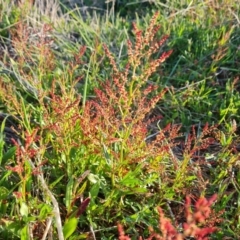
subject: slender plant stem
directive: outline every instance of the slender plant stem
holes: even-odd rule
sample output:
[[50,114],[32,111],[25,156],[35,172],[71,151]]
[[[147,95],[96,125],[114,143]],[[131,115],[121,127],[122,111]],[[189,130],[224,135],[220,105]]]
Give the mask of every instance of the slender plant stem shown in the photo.
[[41,240],[45,240],[47,236],[52,223],[52,217],[50,218],[48,218],[47,225],[43,235],[41,239]]
[[[37,176],[38,180],[40,181],[44,191],[47,195],[49,197],[50,197],[52,203],[54,208],[53,209],[53,213],[55,217],[56,224],[58,235],[58,239],[60,240],[64,240],[63,230],[60,213],[59,206],[57,201],[53,194],[48,187],[46,183],[43,175],[41,171]],[[33,170],[34,169],[36,168],[34,164],[30,158],[28,160]],[[22,144],[20,142],[20,145],[23,151],[25,152],[25,150]],[[34,147],[37,148],[37,146]]]

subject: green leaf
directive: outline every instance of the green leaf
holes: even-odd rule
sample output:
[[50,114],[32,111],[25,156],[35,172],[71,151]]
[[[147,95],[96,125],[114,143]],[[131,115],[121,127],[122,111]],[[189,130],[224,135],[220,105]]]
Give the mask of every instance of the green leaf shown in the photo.
[[9,193],[9,190],[6,188],[2,186],[0,188],[0,200],[2,200],[6,199]]
[[99,181],[99,177],[97,175],[90,173],[88,176],[89,181],[95,184],[96,183]]
[[50,187],[51,189],[55,187],[62,179],[65,175],[60,176],[57,180],[55,180],[52,184],[51,182]]
[[90,193],[91,199],[92,199],[96,198],[99,192],[100,184],[98,183],[94,185],[93,186],[90,191]]
[[84,182],[80,189],[77,191],[77,195],[79,196],[79,195],[83,194],[83,193],[85,190],[87,186],[87,182]]
[[4,166],[9,159],[12,159],[15,154],[16,150],[16,149],[15,145],[14,147],[12,147],[3,155],[1,165]]
[[221,201],[221,205],[222,209],[225,209],[227,206],[229,201],[231,200],[234,193],[235,192],[231,193],[228,195],[225,194],[222,198]]
[[70,158],[73,162],[76,157],[77,153],[79,150],[78,148],[77,148],[71,148],[69,155]]
[[133,171],[129,171],[124,177],[121,181],[120,184],[124,186],[129,186],[133,187],[137,185],[141,185],[142,183],[138,176],[141,172],[141,165],[140,165]]
[[29,238],[28,230],[28,226],[25,226],[21,231],[21,240],[28,240]]
[[63,230],[64,238],[66,239],[68,238],[73,234],[77,227],[78,219],[76,218],[72,218],[68,220],[67,220],[64,225]]
[[4,136],[3,131],[4,133],[5,123],[7,118],[5,118],[2,122],[0,132],[0,165],[2,165],[3,154],[4,144],[5,146]]
[[48,217],[52,212],[52,207],[47,204],[43,204],[43,206],[41,208],[39,216],[40,219],[46,219],[46,217]]
[[27,207],[26,203],[22,202],[20,209],[20,212],[21,216],[28,216],[28,205]]
[[13,173],[9,170],[8,170],[4,173],[5,174],[0,177],[2,177],[0,181],[0,185],[4,185],[6,182],[7,180],[8,182],[8,177]]
[[80,239],[87,239],[88,238],[88,234],[82,234],[77,238]]
[[73,177],[71,177],[67,185],[66,189],[65,204],[69,212],[69,206],[70,208],[71,204],[73,197],[73,189],[74,181]]

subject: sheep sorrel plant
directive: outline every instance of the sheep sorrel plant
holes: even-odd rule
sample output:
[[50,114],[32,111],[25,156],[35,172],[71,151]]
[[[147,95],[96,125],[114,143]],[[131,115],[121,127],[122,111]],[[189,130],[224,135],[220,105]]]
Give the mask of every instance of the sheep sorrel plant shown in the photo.
[[[110,223],[116,223],[116,221],[134,213],[138,208],[142,213],[145,219],[150,212],[148,208],[142,208],[141,204],[134,205],[141,200],[154,205],[154,201],[149,199],[147,185],[159,181],[164,181],[165,169],[171,170],[171,165],[167,162],[172,160],[171,149],[174,140],[178,134],[179,127],[169,125],[158,134],[155,140],[147,141],[150,124],[160,119],[161,115],[153,118],[148,116],[167,90],[149,84],[149,79],[161,64],[168,58],[172,51],[165,52],[158,58],[154,59],[168,37],[166,35],[158,42],[156,35],[158,30],[157,21],[158,14],[155,14],[145,34],[134,25],[135,44],[128,40],[128,58],[125,68],[118,66],[108,48],[104,46],[105,53],[112,68],[112,75],[110,79],[102,83],[100,87],[95,89],[95,97],[81,104],[81,99],[75,98],[74,88],[65,87],[63,82],[54,81],[50,96],[51,101],[43,107],[43,116],[45,124],[43,128],[48,140],[44,145],[51,145],[52,149],[47,155],[54,154],[54,160],[50,160],[52,165],[59,166],[52,172],[65,172],[65,178],[68,182],[67,186],[62,185],[62,189],[58,188],[58,195],[65,194],[63,201],[65,206],[65,223],[71,222],[76,216],[76,207],[79,198],[85,195],[91,199],[85,215],[81,215],[79,221],[79,231],[88,229],[88,221],[93,229],[108,228]],[[88,172],[89,182],[80,187],[79,177],[84,172]],[[164,196],[156,196],[157,202]],[[59,94],[55,90],[57,85],[60,89]],[[133,218],[132,223],[139,221]],[[102,234],[99,229],[98,234]]]
[[[27,235],[40,239],[48,235],[55,239],[75,239],[86,238],[90,235],[97,235],[96,237],[109,239],[114,238],[116,225],[119,220],[132,227],[133,234],[146,236],[145,225],[157,226],[157,220],[153,218],[153,208],[173,200],[181,200],[184,195],[196,190],[195,184],[196,174],[201,177],[198,166],[189,166],[190,159],[194,153],[207,145],[209,139],[197,140],[196,135],[189,136],[183,161],[179,161],[172,151],[177,144],[180,126],[170,124],[162,128],[156,124],[162,117],[159,113],[153,114],[154,109],[168,91],[162,87],[150,83],[151,76],[170,55],[172,50],[161,53],[161,48],[168,38],[168,35],[157,41],[157,33],[160,28],[157,24],[158,14],[155,14],[151,20],[148,28],[144,32],[133,23],[134,41],[128,41],[127,46],[128,55],[124,67],[116,62],[107,46],[103,46],[106,57],[106,66],[110,66],[112,70],[111,77],[94,90],[95,96],[86,100],[85,96],[81,97],[76,90],[75,72],[83,63],[81,59],[86,48],[82,46],[69,64],[63,67],[65,74],[51,74],[57,66],[61,67],[55,56],[47,39],[43,36],[39,44],[30,48],[24,48],[24,55],[21,47],[26,46],[29,41],[23,22],[17,26],[14,47],[20,52],[16,60],[9,62],[20,84],[11,86],[11,76],[4,75],[0,85],[0,98],[5,103],[7,111],[14,115],[21,131],[19,138],[22,143],[14,141],[14,148],[9,150],[4,158],[3,173],[0,183],[11,189],[1,200],[1,206],[5,213],[1,217],[5,224],[1,230],[5,236],[10,235],[27,239]],[[206,137],[209,128],[206,124],[202,138]],[[43,26],[43,32],[51,34],[51,29]],[[5,206],[8,195],[12,196],[11,201]],[[16,218],[16,213],[20,213],[21,218]],[[12,155],[16,150],[15,159]],[[44,60],[47,54],[48,60]]]
[[[179,232],[178,228],[174,227],[170,220],[167,218],[165,216],[162,209],[158,206],[159,220],[159,233],[153,230],[153,228],[149,227],[150,236],[145,239],[150,240],[156,239],[157,240],[166,240],[170,239],[175,240],[183,240],[189,237],[193,238],[197,240],[207,240],[209,235],[218,230],[214,225],[215,224],[220,221],[220,217],[215,215],[214,211],[212,211],[211,206],[217,198],[217,195],[215,194],[208,200],[204,197],[200,198],[196,201],[193,212],[192,210],[190,197],[186,197],[185,208],[185,215],[186,221],[183,225],[183,230],[182,228]],[[130,237],[126,235],[121,224],[118,224],[119,240],[130,240]],[[139,240],[142,240],[142,237],[139,237]]]
[[[152,59],[153,54],[157,53],[167,38],[165,35],[159,42],[154,38],[159,28],[156,24],[158,15],[155,14],[145,34],[133,24],[136,41],[134,48],[130,39],[128,42],[128,62],[124,68],[120,70],[108,48],[105,46],[103,47],[113,69],[112,78],[102,83],[101,89],[95,89],[96,100],[88,101],[84,107],[82,123],[83,135],[93,137],[103,151],[104,155],[107,156],[110,165],[112,169],[112,174],[111,179],[114,186],[115,184],[115,177],[123,178],[128,172],[135,169],[137,164],[145,164],[144,162],[148,156],[155,157],[169,152],[169,148],[171,144],[162,141],[164,130],[159,135],[156,141],[151,144],[147,145],[145,140],[148,133],[148,127],[152,121],[160,120],[161,116],[159,116],[154,119],[147,119],[147,116],[163,96],[167,89],[162,89],[158,94],[159,86],[155,86],[148,83],[150,77],[164,61],[168,58],[172,51],[164,52],[158,59]],[[171,137],[176,136],[177,130],[173,128]]]
[[[133,26],[134,30],[135,42],[128,41],[128,57],[126,65],[120,68],[108,48],[104,46],[105,53],[109,60],[113,72],[111,78],[102,83],[100,88],[95,89],[96,98],[88,101],[83,106],[82,113],[79,117],[79,122],[82,139],[81,146],[85,148],[84,159],[81,154],[82,171],[91,170],[90,180],[92,185],[90,192],[91,201],[87,210],[87,217],[93,228],[107,228],[109,222],[115,222],[120,219],[133,226],[147,222],[155,224],[150,209],[158,204],[163,204],[166,200],[181,199],[183,195],[197,189],[194,185],[197,173],[202,178],[200,168],[188,165],[194,153],[202,148],[206,148],[211,141],[206,136],[210,128],[206,125],[201,137],[206,139],[197,141],[197,136],[193,133],[189,138],[186,145],[185,159],[181,162],[175,158],[172,150],[176,143],[176,139],[179,135],[180,126],[168,125],[162,129],[158,128],[155,139],[149,136],[150,125],[160,120],[162,115],[151,117],[151,112],[167,91],[160,86],[152,85],[148,82],[152,74],[157,70],[161,63],[167,59],[172,51],[164,52],[157,59],[153,58],[167,39],[165,35],[159,42],[156,37],[159,26],[157,26],[157,14],[155,14],[145,32],[139,30],[135,24]],[[147,189],[147,185],[156,186],[154,194]],[[138,230],[133,230],[138,235]],[[204,179],[202,179],[205,191]]]
[[[142,208],[140,204],[135,205],[139,200],[148,201],[146,186],[164,177],[165,164],[170,158],[170,152],[173,140],[178,134],[178,128],[169,126],[161,131],[154,140],[147,143],[148,126],[159,118],[150,119],[148,115],[165,93],[166,89],[160,90],[157,94],[158,86],[150,85],[148,81],[151,75],[168,57],[172,51],[164,52],[159,58],[153,59],[167,39],[167,35],[159,41],[155,39],[158,30],[157,21],[158,14],[155,14],[145,34],[134,25],[134,33],[136,40],[134,44],[128,41],[128,62],[124,68],[119,70],[114,58],[105,45],[104,49],[113,71],[112,78],[103,83],[99,89],[95,89],[96,99],[89,100],[81,106],[81,100],[75,89],[74,81],[71,77],[75,68],[74,63],[70,63],[67,70],[66,78],[58,76],[48,78],[50,68],[55,66],[54,57],[48,43],[41,40],[39,48],[33,46],[30,50],[26,49],[24,54],[30,57],[23,62],[21,56],[16,58],[22,71],[14,70],[22,73],[20,77],[25,84],[18,87],[24,86],[29,83],[34,84],[32,72],[21,68],[31,60],[41,76],[34,87],[34,101],[30,103],[28,98],[15,91],[15,87],[9,84],[10,80],[8,76],[2,80],[0,95],[10,113],[18,115],[19,126],[22,130],[21,137],[26,144],[15,143],[17,150],[15,165],[12,158],[5,161],[4,182],[10,180],[16,184],[8,194],[18,193],[16,199],[11,202],[5,210],[5,214],[16,212],[20,209],[21,218],[16,220],[13,214],[9,216],[4,231],[5,236],[10,233],[15,236],[19,236],[48,234],[48,231],[60,239],[77,236],[81,233],[89,231],[89,223],[92,229],[108,227],[124,217],[135,212],[138,207],[145,217],[149,212],[148,208]],[[26,46],[28,42],[28,34],[18,38],[15,46],[21,53],[21,46]],[[47,51],[53,64],[46,65],[44,70],[41,59]],[[84,48],[81,48],[76,59],[82,56]],[[21,35],[24,24],[16,32]],[[14,69],[18,68],[17,62],[14,62]],[[55,221],[56,229],[51,222]],[[139,220],[131,219],[134,223]],[[31,58],[32,54],[38,58]],[[82,214],[86,208],[86,215]],[[82,64],[79,60],[76,65]],[[49,90],[48,85],[53,85]],[[45,230],[44,225],[48,226]]]

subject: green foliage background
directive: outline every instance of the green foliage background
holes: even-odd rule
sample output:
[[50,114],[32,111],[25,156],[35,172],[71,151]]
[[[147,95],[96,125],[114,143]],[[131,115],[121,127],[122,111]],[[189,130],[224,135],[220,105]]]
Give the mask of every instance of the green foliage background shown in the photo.
[[[211,239],[237,239],[240,234],[240,179],[239,146],[240,97],[239,93],[240,59],[240,8],[238,0],[202,1],[177,0],[129,1],[80,1],[78,6],[72,1],[36,0],[33,6],[27,1],[20,6],[14,5],[13,1],[0,0],[0,118],[1,124],[0,149],[0,239],[40,239],[49,222],[53,240],[58,236],[53,216],[52,194],[58,202],[63,226],[63,233],[66,239],[88,239],[95,234],[96,239],[117,239],[117,222],[124,224],[127,233],[134,239],[149,235],[148,226],[158,229],[157,205],[165,210],[167,216],[177,223],[179,230],[183,220],[183,206],[185,195],[190,194],[196,197],[218,193],[218,200],[214,206],[214,210],[221,213],[222,222],[215,221],[219,228],[217,232],[211,235]],[[172,49],[173,53],[147,80],[147,84],[152,84],[158,87],[160,91],[167,88],[167,92],[149,115],[161,116],[161,121],[152,123],[150,134],[163,130],[170,124],[180,128],[178,137],[167,138],[161,143],[170,146],[177,159],[177,164],[165,153],[149,160],[149,168],[141,163],[134,164],[126,159],[120,163],[116,162],[112,151],[118,152],[121,145],[117,142],[109,143],[110,139],[105,136],[106,132],[101,132],[96,136],[86,137],[73,116],[84,116],[84,108],[89,99],[96,99],[94,89],[103,87],[106,80],[113,79],[113,65],[104,50],[104,44],[109,48],[120,71],[124,71],[127,60],[127,40],[136,40],[132,30],[133,21],[140,30],[146,30],[155,11],[159,12],[158,23],[161,27],[156,35],[160,39],[165,34],[169,35],[168,41],[153,54],[152,59],[160,57],[163,52]],[[38,173],[32,175],[33,168],[29,162],[23,162],[23,176],[11,168],[19,165],[20,158],[16,146],[11,146],[11,136],[25,142],[30,141],[29,150],[36,158],[35,166],[41,172],[48,189],[44,188]],[[137,157],[142,158],[144,144],[134,149]],[[203,147],[203,139],[215,138],[207,143],[207,148]],[[87,206],[83,213],[79,213],[84,200]],[[48,102],[51,96],[56,96],[55,105]],[[16,137],[11,126],[20,131],[20,136]],[[101,143],[97,152],[94,137]],[[33,229],[34,238],[29,237],[29,229]],[[131,148],[126,144],[124,151],[129,153]],[[175,139],[180,139],[180,145],[173,144]],[[204,127],[208,122],[210,127],[208,132]],[[86,45],[84,55],[80,50]],[[30,156],[22,152],[24,159]],[[40,154],[36,157],[36,148]]]

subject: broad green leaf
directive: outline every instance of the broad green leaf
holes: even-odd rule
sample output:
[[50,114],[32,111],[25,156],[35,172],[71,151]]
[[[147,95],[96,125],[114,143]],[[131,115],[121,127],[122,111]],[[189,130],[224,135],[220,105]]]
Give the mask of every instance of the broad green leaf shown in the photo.
[[90,181],[95,184],[96,183],[99,181],[99,177],[97,175],[90,173],[88,176],[89,181]]
[[73,217],[73,218],[70,219],[65,222],[63,229],[64,238],[66,239],[70,237],[73,234],[77,227],[78,219]]
[[21,231],[21,240],[28,240],[29,238],[28,230],[28,226],[25,226]]
[[28,207],[25,202],[22,202],[20,209],[20,212],[21,216],[28,216]]
[[73,162],[76,157],[76,153],[80,150],[76,148],[71,148],[69,155],[70,158]]
[[90,191],[90,193],[91,199],[96,198],[99,192],[100,184],[98,183],[94,185],[93,186]]

